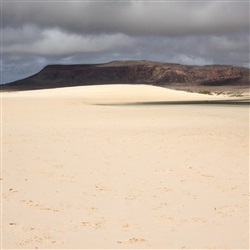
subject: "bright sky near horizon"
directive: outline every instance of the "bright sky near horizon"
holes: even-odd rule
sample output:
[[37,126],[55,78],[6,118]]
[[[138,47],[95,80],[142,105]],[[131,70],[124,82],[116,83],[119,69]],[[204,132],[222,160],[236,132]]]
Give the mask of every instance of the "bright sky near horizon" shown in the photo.
[[42,69],[45,65],[54,64],[100,63],[115,60],[148,60],[200,65],[211,64],[229,64],[249,67],[249,1],[242,1],[238,0],[230,1],[223,0],[219,1],[208,0],[192,1],[143,1],[125,0],[107,1],[103,0],[91,1],[29,0],[2,0],[1,5],[1,43],[2,83],[9,82],[29,76]]

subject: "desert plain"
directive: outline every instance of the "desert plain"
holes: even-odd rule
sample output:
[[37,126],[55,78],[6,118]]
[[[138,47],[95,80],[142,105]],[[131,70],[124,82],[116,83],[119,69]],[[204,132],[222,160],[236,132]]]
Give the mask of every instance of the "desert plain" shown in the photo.
[[234,103],[216,103],[220,101],[241,99],[237,97],[204,95],[144,85],[103,85],[1,93],[1,174],[1,201],[2,221],[1,244],[3,249],[203,249],[249,249],[249,105],[238,101]]

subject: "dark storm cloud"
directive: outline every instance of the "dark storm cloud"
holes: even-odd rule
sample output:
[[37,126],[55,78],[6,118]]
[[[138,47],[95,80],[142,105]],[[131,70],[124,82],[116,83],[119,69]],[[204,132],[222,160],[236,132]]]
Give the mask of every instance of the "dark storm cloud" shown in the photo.
[[10,1],[2,3],[2,81],[7,82],[27,76],[36,72],[47,64],[58,63],[97,63],[115,60],[140,59],[188,64],[231,64],[245,66],[249,66],[249,3],[237,1],[233,2],[216,1],[192,2],[181,1],[171,2],[121,1],[109,2],[105,1],[93,2],[61,2],[57,1],[49,2],[14,2]]
[[247,30],[249,22],[249,12],[248,3],[240,2],[229,3],[227,2],[147,2],[138,2],[134,1],[126,2],[121,2],[67,2],[39,2],[3,3],[3,26],[21,27],[26,24],[32,24],[37,25],[43,28],[51,28],[58,27],[72,32],[89,34],[104,33],[123,33],[129,35],[162,35],[175,36],[195,34],[225,34],[242,29]]

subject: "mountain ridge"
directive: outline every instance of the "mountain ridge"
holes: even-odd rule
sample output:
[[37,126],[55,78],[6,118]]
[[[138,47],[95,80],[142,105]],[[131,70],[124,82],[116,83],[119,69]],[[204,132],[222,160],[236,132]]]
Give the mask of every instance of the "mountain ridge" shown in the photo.
[[249,87],[249,77],[250,69],[242,67],[230,65],[207,65],[203,66],[189,65],[185,65],[173,63],[166,63],[141,60],[124,60],[120,61],[112,61],[107,63],[93,64],[80,64],[62,65],[58,64],[45,66],[41,71],[29,77],[9,83],[0,86],[2,91],[28,90],[39,89],[64,87],[93,85],[112,84],[146,84],[177,89],[183,89],[221,87]]

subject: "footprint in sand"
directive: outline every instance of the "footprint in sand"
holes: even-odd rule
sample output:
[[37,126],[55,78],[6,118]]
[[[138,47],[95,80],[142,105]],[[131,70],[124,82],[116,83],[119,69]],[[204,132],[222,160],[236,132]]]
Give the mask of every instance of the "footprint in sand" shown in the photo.
[[58,169],[62,169],[63,167],[63,165],[61,164],[55,164],[54,167]]
[[95,185],[95,190],[98,191],[111,191],[111,189],[99,184],[97,185]]
[[166,216],[161,216],[160,218],[161,220],[170,221],[172,222],[176,219],[174,217]]
[[164,193],[167,192],[172,192],[173,190],[173,189],[166,187],[162,187],[164,188],[158,188],[156,189]]
[[85,221],[87,222],[83,222],[82,221],[81,226],[85,227],[89,227],[95,229],[95,230],[100,229],[102,228],[104,223],[105,223],[104,221],[92,222]]
[[14,193],[18,192],[18,190],[11,188],[10,187],[9,192]]
[[16,223],[11,222],[13,223],[9,223],[9,225],[14,226],[19,225]]
[[29,238],[19,243],[19,245],[24,246],[24,245],[28,245],[36,243],[42,243],[42,242],[55,244],[56,243],[57,243],[56,239],[54,237],[47,235],[43,235],[39,237],[38,236],[32,237]]
[[195,222],[206,222],[207,221],[206,218],[200,217],[196,217],[192,218],[192,221]]
[[54,212],[60,212],[60,210],[53,208],[47,207],[43,205],[32,201],[33,200],[27,200],[29,201],[25,200],[21,200],[20,202],[28,205],[34,208],[41,210],[46,210]]
[[201,174],[202,177],[215,178],[214,176],[205,174]]
[[142,238],[131,238],[131,239],[123,241],[116,241],[119,243],[141,243],[146,242],[146,240]]
[[128,230],[136,230],[141,228],[137,225],[135,223],[134,225],[132,224],[125,223],[127,224],[122,225],[122,228],[127,231]]
[[140,196],[137,194],[128,194],[127,196],[126,194],[125,200],[135,200]]
[[232,215],[242,209],[242,207],[237,205],[235,206],[227,206],[215,207],[214,210],[216,213],[222,217],[230,216],[234,216]]

